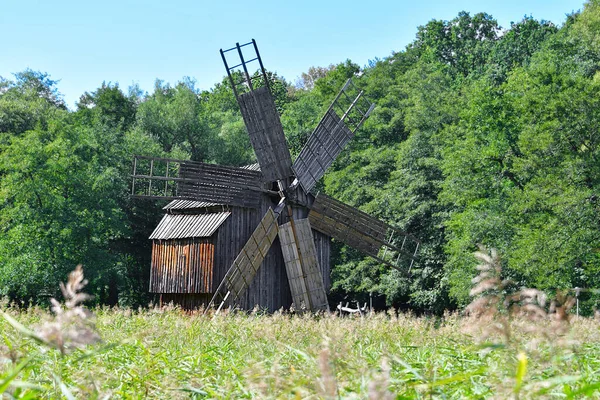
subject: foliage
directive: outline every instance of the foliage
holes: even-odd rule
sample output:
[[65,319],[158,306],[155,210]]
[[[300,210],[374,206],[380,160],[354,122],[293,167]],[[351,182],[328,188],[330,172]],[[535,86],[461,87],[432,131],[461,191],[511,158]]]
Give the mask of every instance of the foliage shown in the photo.
[[[342,85],[350,76],[377,108],[316,188],[414,234],[422,243],[419,261],[406,277],[338,243],[333,243],[333,297],[364,301],[370,294],[383,304],[432,314],[469,304],[469,281],[475,274],[471,253],[480,245],[497,248],[503,255],[503,274],[518,285],[547,291],[577,287],[594,288],[600,286],[600,129],[600,2],[589,0],[581,12],[569,16],[563,26],[527,17],[503,30],[490,14],[461,12],[451,21],[433,20],[417,29],[415,40],[405,48],[361,67],[349,60],[325,67],[312,66],[294,87],[276,73],[266,72],[293,156],[297,155]],[[229,80],[225,78],[209,90],[199,91],[190,77],[171,85],[158,80],[152,93],[142,94],[135,86],[125,95],[117,84],[106,83],[81,97],[76,110],[67,110],[49,74],[29,70],[16,74],[13,80],[0,79],[0,294],[24,302],[44,303],[55,293],[56,281],[70,266],[85,261],[92,291],[99,303],[146,304],[150,250],[148,236],[160,216],[159,204],[128,199],[128,179],[132,154],[154,155],[241,166],[255,161]],[[591,294],[581,308],[590,314],[598,299]]]

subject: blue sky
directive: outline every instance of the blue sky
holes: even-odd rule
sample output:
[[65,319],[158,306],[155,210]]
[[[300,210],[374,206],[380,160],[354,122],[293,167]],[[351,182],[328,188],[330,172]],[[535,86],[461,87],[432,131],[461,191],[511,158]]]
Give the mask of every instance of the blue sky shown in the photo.
[[218,50],[256,38],[266,69],[276,71],[292,82],[311,66],[324,66],[349,59],[364,66],[369,59],[382,58],[402,49],[413,40],[418,26],[432,19],[452,20],[462,9],[473,14],[484,11],[496,18],[502,27],[509,27],[511,21],[519,21],[526,15],[562,24],[566,14],[583,8],[584,0],[518,0],[486,1],[464,0],[446,1],[442,0],[414,1],[396,0],[363,2],[310,0],[300,2],[280,1],[202,1],[182,0],[160,1],[106,0],[98,1],[66,0],[0,0],[0,76],[11,78],[13,73],[29,68],[49,73],[52,79],[60,79],[58,87],[70,108],[84,91],[94,91],[103,81],[117,83],[125,90],[135,82],[145,91],[151,91],[157,78],[173,84],[185,76],[195,78],[199,89],[208,89],[221,80],[225,73]]

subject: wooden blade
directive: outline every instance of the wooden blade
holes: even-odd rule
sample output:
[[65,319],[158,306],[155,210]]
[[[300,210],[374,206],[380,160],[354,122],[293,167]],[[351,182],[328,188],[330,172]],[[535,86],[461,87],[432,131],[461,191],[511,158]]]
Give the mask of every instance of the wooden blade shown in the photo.
[[269,209],[226,273],[215,293],[210,303],[208,309],[217,303],[221,303],[226,300],[233,304],[241,297],[252,282],[278,233],[277,215],[270,207]]
[[404,273],[409,272],[416,258],[420,242],[410,234],[400,231],[377,219],[357,209],[319,193],[315,200],[309,214],[309,219],[313,228],[351,246],[384,263]]
[[291,221],[279,227],[279,236],[292,296],[296,309],[301,310],[304,306],[308,311],[329,310],[323,278],[317,258],[316,250],[310,224],[307,218]]
[[261,172],[240,168],[215,165],[197,162],[152,157],[134,156],[134,171],[132,177],[132,197],[143,198],[155,198],[188,199],[221,204],[255,208],[259,206],[261,193],[265,190],[261,187],[262,177]]
[[305,191],[309,192],[315,185],[353,136],[353,134],[343,123],[339,117],[330,108],[324,116],[295,161],[292,168],[297,178]]
[[238,102],[255,153],[265,180],[270,181],[282,180],[293,175],[291,167],[291,158],[278,113],[275,104],[268,87],[264,86],[238,96]]
[[[269,86],[269,78],[265,70],[256,42],[253,38],[252,41],[241,45],[237,42],[235,46],[225,50],[221,49],[221,55],[234,93],[237,100],[257,158],[266,180],[271,182],[292,176],[291,159],[276,106],[272,97]],[[235,59],[233,67],[229,65],[228,56]]]
[[348,80],[311,135],[292,167],[295,175],[306,192],[310,191],[351,139],[356,131],[369,116],[374,106],[363,97],[363,92],[359,90]]

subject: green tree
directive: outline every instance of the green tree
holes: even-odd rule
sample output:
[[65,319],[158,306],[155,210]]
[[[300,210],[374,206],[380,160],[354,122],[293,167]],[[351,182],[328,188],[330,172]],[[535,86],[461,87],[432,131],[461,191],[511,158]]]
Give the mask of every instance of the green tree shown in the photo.
[[137,113],[137,128],[158,141],[165,152],[170,153],[174,151],[179,153],[180,158],[186,155],[195,161],[210,161],[214,159],[215,148],[211,146],[214,142],[215,132],[209,128],[207,119],[202,111],[203,103],[201,94],[195,88],[193,80],[185,80],[174,87],[157,80],[155,86],[154,92],[139,105]]
[[1,80],[0,85],[0,143],[5,142],[10,135],[19,135],[39,125],[46,127],[48,118],[56,112],[66,109],[59,93],[56,88],[57,81],[50,79],[49,74],[28,70],[14,74],[16,81]]
[[111,127],[118,128],[123,131],[130,129],[135,121],[136,113],[136,107],[135,100],[124,95],[117,84],[113,85],[110,83],[103,82],[100,88],[91,93],[86,92],[81,96],[77,105],[77,109],[79,114],[88,118],[98,118],[103,123]]
[[462,11],[457,17],[450,21],[433,20],[418,29],[416,40],[408,47],[427,60],[447,65],[457,73],[467,77],[471,72],[480,70],[485,63],[494,44],[498,37],[500,30],[496,20],[486,13],[478,13],[471,17],[470,13]]

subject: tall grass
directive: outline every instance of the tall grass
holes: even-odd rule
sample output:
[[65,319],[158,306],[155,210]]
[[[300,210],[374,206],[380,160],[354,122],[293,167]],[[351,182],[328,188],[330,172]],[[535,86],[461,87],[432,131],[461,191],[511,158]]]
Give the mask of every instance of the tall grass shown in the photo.
[[[360,318],[344,318],[331,315],[294,315],[279,313],[273,315],[232,313],[215,316],[184,312],[172,307],[141,310],[94,308],[95,326],[90,323],[91,313],[81,314],[82,320],[57,321],[65,311],[50,318],[47,311],[35,307],[24,310],[2,305],[6,318],[0,318],[0,392],[8,398],[334,398],[402,399],[407,398],[580,398],[598,395],[600,362],[600,333],[596,320],[572,317],[560,332],[556,328],[556,311],[535,303],[543,313],[534,318],[528,313],[530,300],[507,292],[502,279],[478,292],[474,305],[486,296],[498,296],[493,313],[473,305],[470,316],[446,315],[442,320],[390,312],[373,314]],[[62,336],[62,348],[42,334],[49,324],[58,323],[54,332],[71,332],[73,326],[91,331],[75,338],[94,337],[87,342],[69,342],[69,336]],[[488,253],[488,267],[479,268],[490,275],[479,279],[476,284],[495,277],[494,259]],[[65,310],[81,307],[80,302],[72,302]],[[103,339],[97,342],[95,334]]]
[[[29,360],[27,365],[4,390],[16,397],[29,393],[48,398],[56,398],[69,393],[78,398],[138,398],[147,396],[154,398],[276,398],[283,397],[304,398],[316,395],[321,398],[380,398],[388,393],[405,398],[436,397],[471,398],[495,396],[505,398],[519,394],[526,397],[545,395],[577,397],[577,393],[590,394],[599,386],[597,372],[600,367],[600,340],[597,322],[587,319],[575,319],[561,343],[541,339],[535,348],[529,347],[536,334],[521,329],[529,322],[519,319],[510,321],[513,336],[510,344],[491,342],[479,343],[477,338],[464,332],[475,322],[455,315],[447,315],[442,322],[408,315],[377,314],[361,319],[342,318],[330,316],[250,315],[225,315],[213,319],[198,314],[190,315],[176,309],[155,309],[140,311],[113,309],[96,309],[97,326],[104,343],[63,355],[34,340],[26,339],[5,322],[0,321],[3,340],[0,382],[7,379],[23,360]],[[24,311],[8,308],[6,312],[25,325],[37,325],[45,316],[45,312],[34,308]],[[518,383],[519,357],[526,360],[526,370]],[[18,382],[36,386],[20,389]]]

